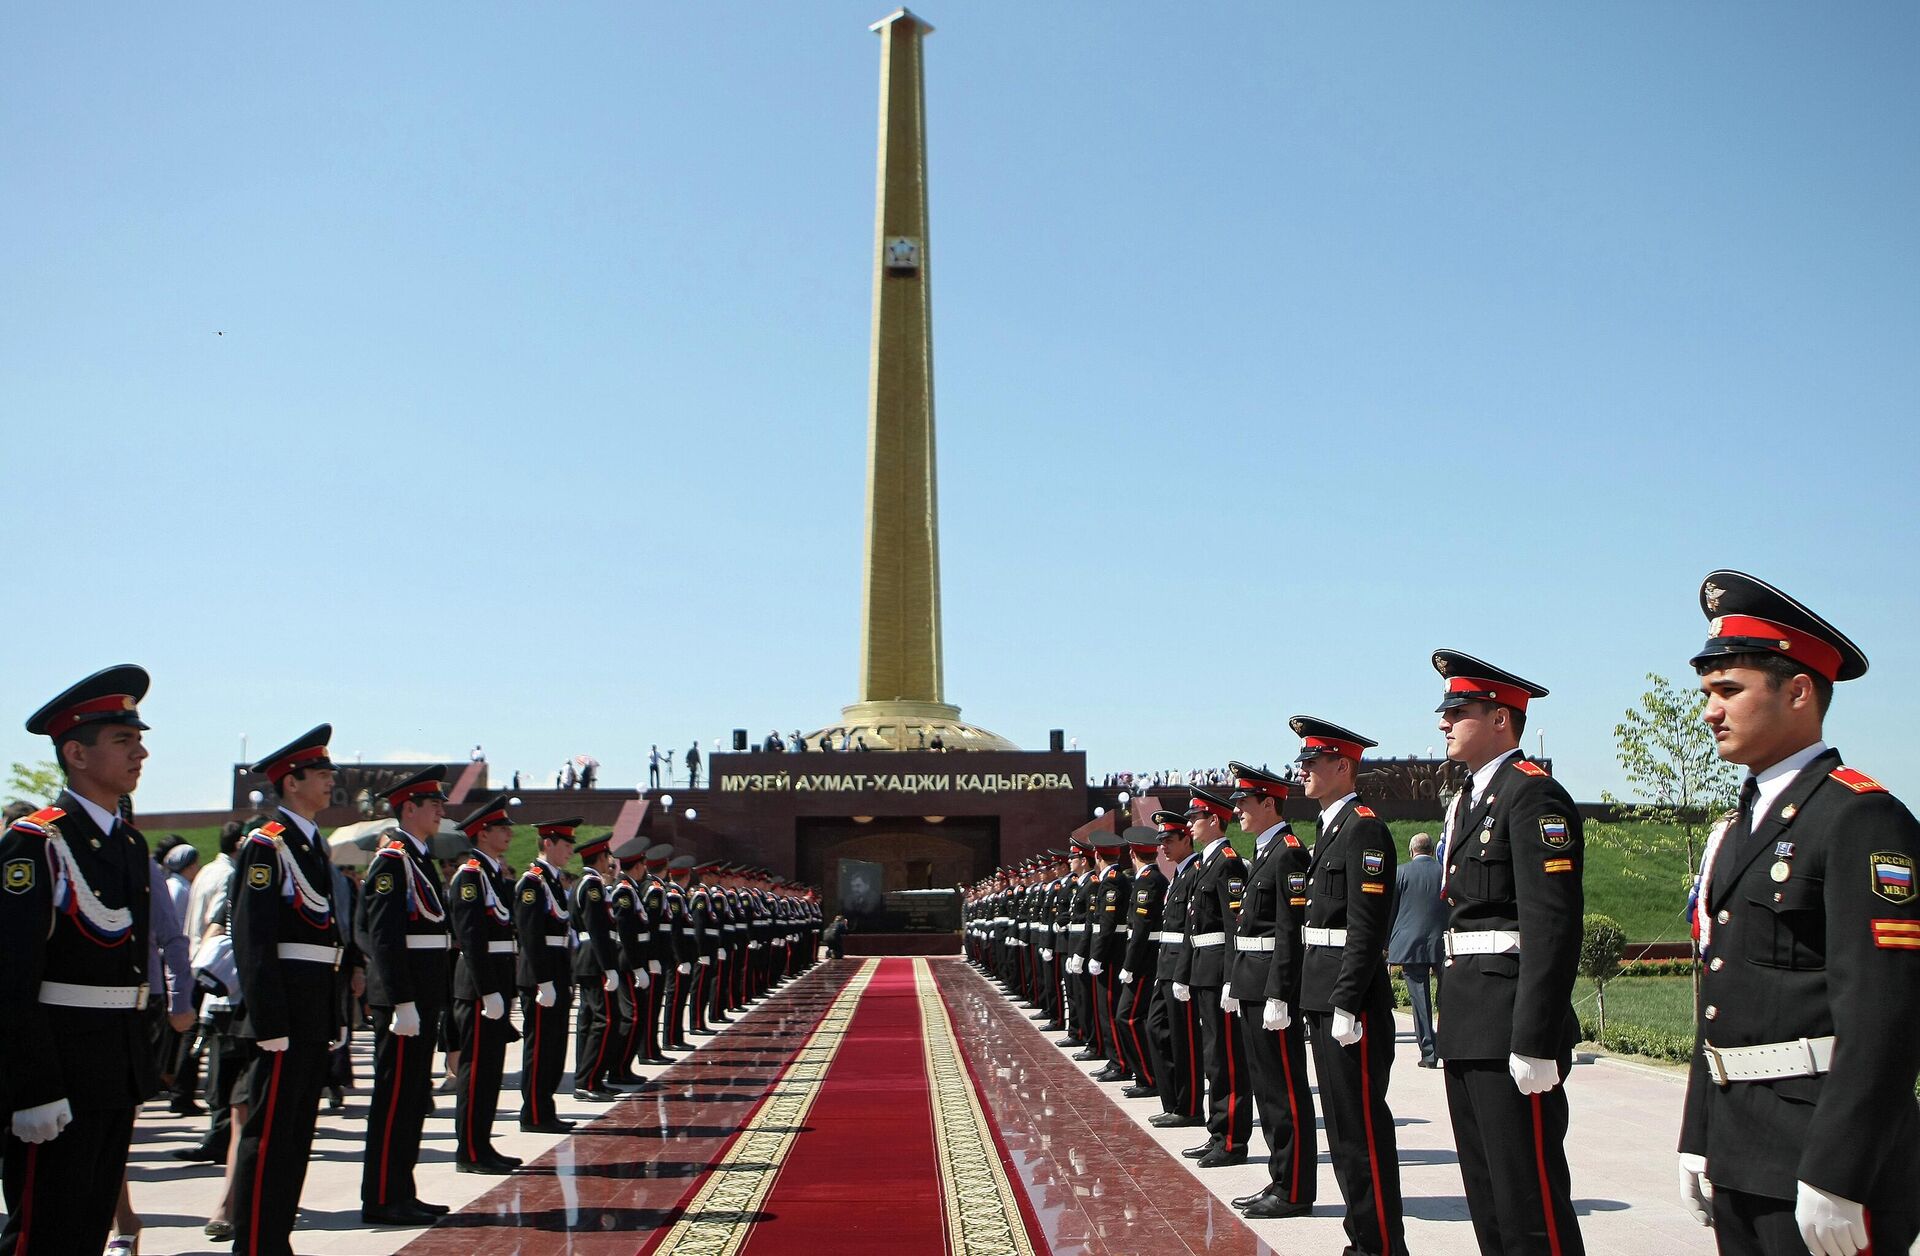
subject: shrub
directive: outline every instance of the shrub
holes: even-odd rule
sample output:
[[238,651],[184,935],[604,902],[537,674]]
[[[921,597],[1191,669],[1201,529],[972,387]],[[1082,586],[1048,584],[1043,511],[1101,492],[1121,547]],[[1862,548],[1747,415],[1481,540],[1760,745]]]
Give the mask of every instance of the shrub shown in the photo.
[[1584,918],[1583,936],[1578,971],[1593,981],[1596,988],[1597,1021],[1600,1034],[1605,1034],[1605,986],[1617,973],[1627,940],[1624,931],[1613,919],[1604,915],[1590,914]]

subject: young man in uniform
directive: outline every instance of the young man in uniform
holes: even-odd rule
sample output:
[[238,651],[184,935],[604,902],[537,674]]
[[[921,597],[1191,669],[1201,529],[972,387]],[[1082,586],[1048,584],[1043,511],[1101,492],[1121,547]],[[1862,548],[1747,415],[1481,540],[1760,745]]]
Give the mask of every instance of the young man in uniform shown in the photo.
[[461,1058],[455,1079],[455,1170],[483,1174],[509,1173],[523,1162],[493,1149],[492,1134],[508,1044],[518,1036],[506,1014],[516,979],[516,936],[511,912],[512,894],[501,861],[514,832],[507,795],[498,795],[467,816],[460,826],[474,849],[448,883],[448,900],[453,932],[460,949],[454,973],[452,1020]]
[[572,968],[578,999],[573,1098],[608,1103],[621,1097],[622,1092],[606,1084],[606,1074],[613,1061],[614,994],[619,984],[619,960],[606,881],[613,862],[608,834],[576,845],[583,870],[574,885],[571,900],[571,924],[577,940],[573,955]]
[[1920,828],[1911,812],[1872,777],[1846,766],[1822,736],[1834,684],[1867,671],[1865,655],[1831,624],[1783,592],[1745,573],[1721,570],[1707,576],[1700,597],[1711,635],[1692,662],[1708,700],[1704,714],[1723,759],[1746,767],[1739,808],[1703,859],[1701,893],[1701,1010],[1680,1141],[1682,1198],[1729,1256],[1908,1251],[1920,1228],[1920,1117],[1913,1094],[1920,1063],[1920,903],[1915,884]]
[[1131,1076],[1117,1035],[1116,1008],[1120,989],[1116,974],[1124,960],[1132,900],[1132,885],[1127,842],[1117,834],[1103,834],[1095,844],[1095,852],[1102,865],[1096,880],[1091,914],[1087,970],[1090,978],[1095,1016],[1099,1021],[1107,1064],[1093,1075],[1097,1081],[1126,1081]]
[[1583,829],[1580,814],[1566,789],[1518,750],[1530,701],[1547,695],[1546,689],[1463,653],[1442,649],[1432,660],[1447,685],[1439,710],[1449,758],[1468,767],[1472,778],[1455,803],[1443,836],[1443,886],[1450,909],[1436,1038],[1468,1205],[1482,1253],[1534,1252],[1576,1256],[1585,1249],[1570,1199],[1570,1180],[1564,1150],[1569,1108],[1564,1086],[1579,1028],[1570,1000],[1583,934]]
[[524,1132],[565,1133],[573,1124],[556,1116],[552,1101],[564,1069],[572,991],[569,943],[569,906],[559,871],[571,860],[578,817],[543,820],[535,825],[540,852],[515,884],[513,911],[519,950],[516,973],[522,1011],[521,1093],[524,1101],[519,1125]]
[[619,960],[620,984],[617,990],[617,1019],[612,1038],[616,1061],[606,1077],[609,1085],[619,1089],[641,1089],[644,1081],[631,1069],[634,1057],[643,1050],[642,1036],[647,1027],[648,989],[652,981],[645,967],[652,934],[651,920],[642,905],[640,887],[633,873],[645,862],[645,840],[636,836],[614,852],[615,877],[609,894]]
[[429,1225],[445,1210],[418,1202],[414,1177],[425,1118],[431,1105],[432,1063],[438,1031],[451,1000],[450,936],[446,922],[445,891],[429,846],[445,814],[444,767],[433,765],[385,792],[400,828],[375,854],[363,878],[357,933],[367,960],[367,1000],[375,1030],[374,1073],[362,1167],[362,1220],[370,1224]]
[[1228,990],[1241,1006],[1252,1086],[1267,1147],[1269,1183],[1260,1191],[1231,1201],[1251,1218],[1270,1219],[1307,1213],[1316,1197],[1317,1133],[1307,1066],[1304,1021],[1292,1014],[1298,1006],[1309,853],[1280,814],[1293,782],[1262,769],[1234,761],[1228,766],[1235,782],[1232,801],[1243,831],[1257,835],[1243,901],[1233,933],[1232,973]]
[[646,968],[651,982],[646,992],[649,1006],[647,1035],[643,1063],[670,1064],[675,1060],[665,1053],[672,1034],[667,1022],[671,1012],[670,989],[677,964],[676,932],[669,908],[669,886],[662,876],[673,854],[672,844],[649,845],[644,852],[644,874],[639,881],[642,905],[652,923]]
[[672,1049],[690,1050],[689,1034],[695,1029],[693,1002],[696,962],[699,957],[700,934],[691,915],[689,882],[695,860],[689,854],[672,857],[667,866],[666,894],[668,914],[667,923],[674,939],[676,959],[673,970],[670,1012],[665,1023],[670,1036],[664,1045]]
[[1304,741],[1298,761],[1306,795],[1320,806],[1319,828],[1310,863],[1302,938],[1305,945],[1299,1002],[1311,1027],[1312,1047],[1332,1166],[1347,1209],[1344,1225],[1351,1251],[1378,1256],[1406,1256],[1396,1134],[1386,1097],[1394,1055],[1395,1027],[1391,986],[1384,958],[1390,927],[1397,852],[1389,829],[1357,796],[1356,783],[1361,755],[1376,743],[1318,718],[1296,715],[1289,725]]
[[1187,815],[1199,853],[1186,924],[1189,959],[1185,979],[1198,1022],[1208,1093],[1208,1141],[1181,1152],[1205,1169],[1244,1163],[1251,1134],[1253,1110],[1244,1034],[1236,1000],[1226,991],[1233,926],[1241,905],[1248,870],[1226,837],[1224,829],[1234,810],[1224,797],[1195,786]]
[[0,895],[0,1017],[0,1096],[9,1114],[4,1142],[5,1229],[0,1234],[0,1253],[99,1252],[111,1230],[138,1107],[159,1085],[147,1027],[150,886],[146,839],[117,813],[119,800],[136,790],[146,752],[137,705],[149,689],[148,673],[135,665],[103,670],[67,689],[27,720],[27,732],[50,738],[66,785],[52,807],[34,811],[8,827],[0,843],[5,892]]
[[[1121,1092],[1128,1098],[1156,1097],[1158,1092],[1150,1039],[1150,1018],[1156,986],[1152,973],[1157,960],[1164,902],[1168,883],[1157,862],[1158,840],[1135,840],[1128,844],[1133,866],[1124,948],[1116,976],[1120,991],[1115,1020],[1123,1071],[1133,1082]],[[1153,830],[1142,827],[1128,831],[1157,838]]]
[[1181,1128],[1206,1124],[1201,1114],[1204,1101],[1198,1028],[1189,987],[1184,984],[1188,961],[1187,919],[1195,882],[1196,857],[1193,834],[1183,813],[1161,810],[1151,816],[1159,834],[1160,849],[1174,870],[1163,904],[1162,923],[1155,974],[1156,993],[1149,1010],[1149,1045],[1156,1053],[1154,1065],[1162,1111],[1148,1120],[1151,1125],[1163,1128]]

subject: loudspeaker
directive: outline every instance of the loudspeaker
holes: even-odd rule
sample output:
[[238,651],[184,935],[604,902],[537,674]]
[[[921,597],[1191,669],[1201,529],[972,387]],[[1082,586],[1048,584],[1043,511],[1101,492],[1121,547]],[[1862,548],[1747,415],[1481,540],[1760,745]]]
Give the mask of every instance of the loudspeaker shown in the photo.
[[748,735],[746,730],[736,728],[733,732],[733,751],[742,753],[748,749]]
[[1052,729],[1049,733],[1049,750],[1056,753],[1062,752],[1065,747],[1065,740],[1064,729]]

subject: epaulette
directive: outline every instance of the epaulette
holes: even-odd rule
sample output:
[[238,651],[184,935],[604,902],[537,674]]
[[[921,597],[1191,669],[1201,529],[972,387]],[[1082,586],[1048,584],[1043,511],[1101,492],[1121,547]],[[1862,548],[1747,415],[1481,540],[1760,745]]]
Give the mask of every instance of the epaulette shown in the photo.
[[52,836],[57,834],[55,823],[67,814],[60,808],[50,806],[38,810],[14,823],[13,828],[43,836]]
[[276,845],[277,839],[285,830],[283,826],[276,822],[270,821],[247,833],[247,840],[270,846]]
[[1293,832],[1289,831],[1283,834],[1283,838],[1288,846],[1297,849],[1301,848],[1302,844],[1299,838]]
[[1541,778],[1549,777],[1550,773],[1537,764],[1523,758],[1515,760],[1514,766],[1520,771],[1531,776]]
[[1874,779],[1852,768],[1842,766],[1830,771],[1830,777],[1856,793],[1888,792],[1885,786]]
[[402,843],[396,839],[380,846],[374,853],[374,859],[386,856],[404,856],[404,849]]
[[482,867],[480,861],[476,858],[471,858],[464,864],[464,870],[478,871],[482,871]]
[[1355,814],[1360,817],[1369,818],[1374,818],[1376,814],[1369,806],[1355,804]]

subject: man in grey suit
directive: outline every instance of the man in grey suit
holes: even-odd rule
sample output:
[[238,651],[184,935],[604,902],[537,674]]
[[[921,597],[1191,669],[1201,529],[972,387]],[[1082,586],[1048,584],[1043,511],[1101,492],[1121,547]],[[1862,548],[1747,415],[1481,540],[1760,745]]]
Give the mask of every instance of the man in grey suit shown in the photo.
[[1433,838],[1424,832],[1413,835],[1409,845],[1410,859],[1397,869],[1394,912],[1388,950],[1389,963],[1401,966],[1407,983],[1420,1058],[1419,1068],[1438,1068],[1432,1015],[1431,982],[1434,966],[1442,961],[1442,937],[1449,913],[1443,897],[1440,863],[1433,857]]

